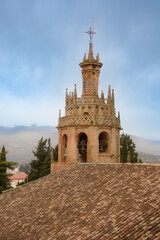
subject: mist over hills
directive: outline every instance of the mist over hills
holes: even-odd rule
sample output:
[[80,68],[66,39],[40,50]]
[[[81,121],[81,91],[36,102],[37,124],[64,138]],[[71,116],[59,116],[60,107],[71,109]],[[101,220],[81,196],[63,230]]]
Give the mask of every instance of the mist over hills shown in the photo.
[[142,152],[155,155],[160,155],[160,141],[154,140],[149,140],[145,139],[132,135],[130,135],[130,136],[135,144],[136,145],[136,149],[138,152]]
[[58,132],[56,128],[55,127],[47,126],[39,126],[33,125],[29,127],[23,126],[16,126],[12,128],[7,127],[0,127],[0,148],[4,145],[7,151],[7,160],[24,164],[29,162],[34,159],[34,158],[32,151],[36,149],[35,148],[37,145],[39,140],[43,137],[44,139],[49,138],[51,139],[51,146],[54,147],[58,142]]
[[[25,164],[25,163],[29,163],[34,157],[32,151],[36,149],[35,148],[37,145],[39,140],[43,137],[44,139],[49,138],[51,139],[51,144],[53,148],[58,142],[58,131],[55,127],[49,126],[38,126],[34,124],[30,126],[24,126],[6,127],[0,126],[0,148],[4,145],[8,153],[7,154],[7,160]],[[150,163],[160,163],[160,141],[155,140],[148,140],[135,136],[131,135],[131,137],[136,146],[136,149],[139,154],[139,158],[141,158],[143,162]]]

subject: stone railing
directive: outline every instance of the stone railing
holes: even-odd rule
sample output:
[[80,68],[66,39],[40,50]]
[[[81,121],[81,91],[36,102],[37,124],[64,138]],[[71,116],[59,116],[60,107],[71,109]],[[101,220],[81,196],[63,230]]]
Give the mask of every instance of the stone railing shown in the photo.
[[105,104],[106,102],[107,104],[107,98],[101,99],[103,98],[97,97],[83,97],[85,98],[81,97],[77,97],[79,98],[71,98],[68,100],[68,104],[66,105],[78,103],[79,104],[101,104],[103,100]]
[[121,128],[120,125],[120,119],[116,118],[117,117],[100,116],[65,116],[67,117],[63,117],[59,118],[59,120],[58,127],[71,126],[83,126],[102,125],[110,127],[114,127]]

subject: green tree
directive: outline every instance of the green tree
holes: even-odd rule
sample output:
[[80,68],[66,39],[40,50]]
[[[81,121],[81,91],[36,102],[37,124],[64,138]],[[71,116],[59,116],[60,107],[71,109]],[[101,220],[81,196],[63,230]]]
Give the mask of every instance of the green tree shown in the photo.
[[122,163],[126,163],[127,161],[128,154],[130,154],[130,162],[132,163],[143,162],[140,160],[138,160],[138,153],[136,151],[136,146],[132,140],[129,135],[123,133],[120,138],[120,162]]
[[23,172],[28,173],[30,169],[30,165],[28,164],[24,164],[26,165],[21,164],[19,168],[19,172]]
[[31,167],[28,178],[28,181],[32,181],[44,176],[50,173],[51,155],[51,146],[50,139],[45,139],[44,141],[42,137],[39,141],[35,151],[33,151],[33,153],[36,158],[36,159],[31,161],[30,166]]
[[58,162],[58,144],[54,147],[56,148],[53,148],[54,157],[54,161],[57,162]]
[[6,161],[6,153],[7,153],[4,146],[3,146],[1,151],[0,154],[0,193],[3,193],[1,192],[10,188],[10,181],[9,176],[13,175],[8,173],[7,172],[7,168],[12,170],[14,169],[14,165],[16,165],[16,163],[12,162],[10,162]]

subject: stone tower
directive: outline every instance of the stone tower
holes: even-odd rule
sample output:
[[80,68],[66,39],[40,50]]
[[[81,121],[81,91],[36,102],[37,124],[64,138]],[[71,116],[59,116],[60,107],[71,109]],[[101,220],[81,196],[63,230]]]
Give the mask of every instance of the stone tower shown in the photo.
[[58,130],[59,134],[58,164],[52,161],[51,172],[55,172],[56,171],[77,163],[84,162],[112,163],[116,163],[120,162],[120,132],[121,128],[120,123],[120,114],[116,117],[114,102],[114,93],[109,84],[107,98],[105,98],[103,90],[100,97],[98,94],[98,88],[100,69],[103,64],[99,60],[99,53],[94,59],[92,45],[92,37],[94,32],[90,29],[88,32],[90,35],[89,52],[87,58],[85,52],[83,60],[79,65],[82,69],[82,93],[81,97],[77,97],[76,83],[74,87],[74,91],[68,93],[68,89],[66,89],[65,104],[65,116],[61,118],[61,112],[59,113]]

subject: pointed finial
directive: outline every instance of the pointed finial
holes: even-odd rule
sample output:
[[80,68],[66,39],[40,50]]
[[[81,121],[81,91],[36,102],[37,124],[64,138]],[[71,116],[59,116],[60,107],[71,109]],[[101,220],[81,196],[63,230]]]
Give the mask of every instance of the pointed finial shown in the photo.
[[61,116],[61,110],[59,110],[59,119]]
[[108,93],[108,98],[111,98],[111,86],[109,84]]
[[74,86],[74,97],[77,97],[77,93],[76,84]]
[[86,52],[84,55],[83,61],[86,61]]
[[102,89],[101,94],[101,98],[104,98],[104,93]]
[[68,96],[68,88],[66,88],[66,99]]
[[94,59],[93,56],[92,43],[91,41],[89,44],[89,50],[88,59],[90,60]]
[[114,101],[114,89],[112,89],[112,98]]
[[114,107],[114,89],[112,89],[112,101]]
[[97,61],[99,62],[99,53],[97,53],[96,60]]

